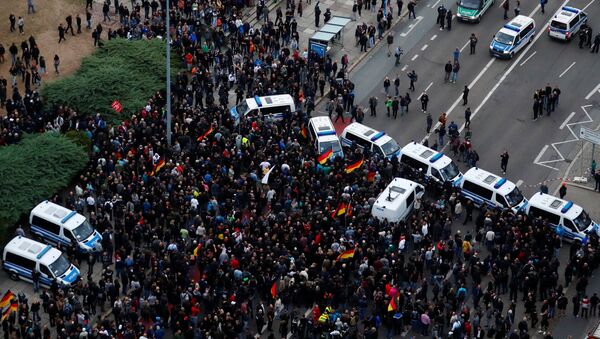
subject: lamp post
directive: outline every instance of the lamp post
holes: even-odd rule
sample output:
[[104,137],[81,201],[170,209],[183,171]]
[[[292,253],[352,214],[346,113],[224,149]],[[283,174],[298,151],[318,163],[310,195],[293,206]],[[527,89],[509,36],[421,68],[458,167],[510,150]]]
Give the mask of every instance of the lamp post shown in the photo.
[[171,76],[170,48],[170,0],[166,0],[166,51],[166,83],[167,87],[166,92],[167,97],[166,104],[167,105],[166,110],[167,115],[166,117],[167,141],[169,148],[172,144],[172,131],[171,124],[172,120],[171,103],[171,84],[170,80]]

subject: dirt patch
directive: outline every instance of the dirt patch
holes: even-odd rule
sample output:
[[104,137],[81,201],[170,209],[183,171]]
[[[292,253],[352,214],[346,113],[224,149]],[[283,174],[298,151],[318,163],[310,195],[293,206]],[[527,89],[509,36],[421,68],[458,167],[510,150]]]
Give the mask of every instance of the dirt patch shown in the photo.
[[[34,0],[35,14],[27,14],[27,0],[0,0],[0,41],[4,46],[6,50],[4,63],[0,63],[0,78],[8,79],[9,85],[7,96],[12,96],[11,79],[9,72],[11,65],[9,47],[14,42],[19,48],[19,57],[21,54],[20,43],[33,35],[40,50],[40,55],[45,57],[47,67],[46,74],[42,75],[42,86],[46,83],[62,78],[71,74],[79,68],[82,58],[94,52],[93,40],[91,36],[92,30],[86,29],[86,20],[85,0]],[[76,36],[71,35],[70,30],[66,35],[66,40],[58,44],[58,27],[61,22],[66,27],[65,18],[70,14],[73,18],[73,24]],[[18,30],[10,32],[9,16],[12,12],[17,18],[21,15],[24,19],[24,34],[20,34]],[[102,21],[102,1],[94,1],[92,12],[92,28]],[[111,14],[112,22],[103,23],[104,28],[102,38],[106,39],[108,28],[116,29],[118,25],[118,16],[114,15],[114,7],[111,6]],[[53,66],[53,59],[55,54],[60,57],[60,74],[55,74]],[[77,35],[76,17],[78,13],[82,20],[82,33]],[[24,85],[19,76],[17,82],[20,92],[24,94]],[[5,110],[0,109],[0,114],[6,114]]]

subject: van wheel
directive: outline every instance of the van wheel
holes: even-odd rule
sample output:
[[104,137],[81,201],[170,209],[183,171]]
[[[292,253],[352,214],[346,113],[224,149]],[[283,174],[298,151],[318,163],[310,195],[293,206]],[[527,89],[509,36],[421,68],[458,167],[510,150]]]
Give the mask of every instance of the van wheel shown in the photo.
[[513,59],[514,57],[514,52],[511,52],[510,54],[510,58]]
[[476,20],[476,23],[480,23],[481,21],[481,16],[482,18],[481,14]]
[[19,276],[16,272],[12,271],[9,273],[9,277],[10,275],[11,280],[16,281],[20,280],[19,277]]

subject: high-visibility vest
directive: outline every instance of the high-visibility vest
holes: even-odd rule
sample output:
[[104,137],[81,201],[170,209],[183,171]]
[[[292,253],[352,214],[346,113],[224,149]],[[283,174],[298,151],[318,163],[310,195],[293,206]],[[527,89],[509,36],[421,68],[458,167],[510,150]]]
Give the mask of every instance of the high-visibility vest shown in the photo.
[[318,321],[320,324],[324,324],[328,322],[329,321],[329,317],[327,313],[323,313],[319,318]]

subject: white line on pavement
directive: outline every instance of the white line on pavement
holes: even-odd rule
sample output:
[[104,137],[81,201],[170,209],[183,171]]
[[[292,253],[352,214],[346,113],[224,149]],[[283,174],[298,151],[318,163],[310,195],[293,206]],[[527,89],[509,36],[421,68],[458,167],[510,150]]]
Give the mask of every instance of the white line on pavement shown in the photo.
[[409,66],[405,64],[402,68],[401,70],[402,72],[406,70],[408,67]]
[[522,66],[534,56],[537,52],[538,51],[534,51],[533,53],[520,64],[520,66]]
[[[549,147],[549,145],[544,145],[544,146],[533,162],[535,164],[549,168],[549,169],[558,170],[558,168],[553,167],[539,162],[539,161],[545,152]],[[563,5],[564,7],[564,4]]]
[[581,10],[584,11],[594,2],[596,1],[594,0],[592,0]]
[[431,82],[424,90],[417,98],[417,101],[420,100],[424,92],[426,92],[433,84],[433,82]]
[[568,72],[576,63],[577,62],[573,62],[572,64],[559,75],[559,78],[562,78],[564,74]]
[[413,61],[417,59],[419,55],[417,54],[416,54],[412,57],[411,61]]
[[570,119],[577,113],[573,112],[563,121],[564,122],[560,125],[559,130],[561,130],[567,125],[570,120]]
[[428,46],[426,43],[421,49],[421,51],[423,51],[427,49],[428,47]]
[[462,47],[460,50],[461,54],[463,50],[469,45],[470,41],[468,40]]
[[519,187],[523,184],[523,180],[519,179],[516,184],[517,187]]
[[432,8],[436,8],[437,4],[442,0],[438,0],[430,7]]
[[406,37],[416,26],[423,18],[422,16],[417,16],[414,22],[410,28],[405,32],[400,34],[401,37]]
[[432,41],[436,39],[437,37],[437,35],[433,35],[430,39]]
[[587,100],[588,100],[595,94],[600,91],[600,82],[593,90],[589,92],[589,94],[584,98]]

